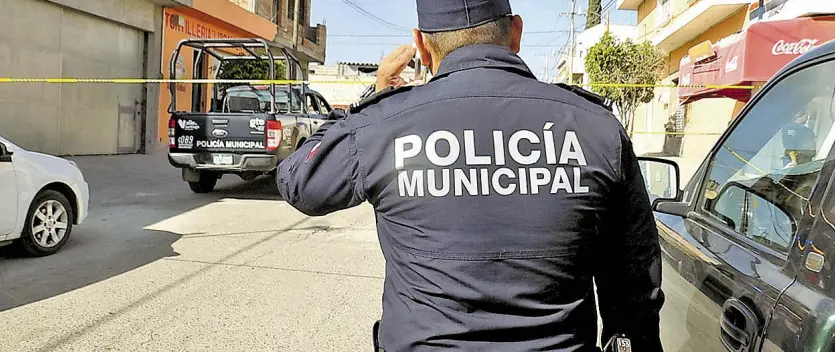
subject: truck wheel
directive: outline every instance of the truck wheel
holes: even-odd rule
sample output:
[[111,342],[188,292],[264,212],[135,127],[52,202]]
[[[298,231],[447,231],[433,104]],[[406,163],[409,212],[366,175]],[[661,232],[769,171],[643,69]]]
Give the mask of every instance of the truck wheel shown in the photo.
[[218,178],[216,174],[208,172],[199,172],[199,181],[195,182],[188,182],[190,189],[195,193],[209,193],[213,191],[216,185]]

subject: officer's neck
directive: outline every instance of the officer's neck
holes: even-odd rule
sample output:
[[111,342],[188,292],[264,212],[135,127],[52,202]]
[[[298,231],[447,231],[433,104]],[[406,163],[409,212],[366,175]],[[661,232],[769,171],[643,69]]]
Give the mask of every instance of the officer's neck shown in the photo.
[[[453,53],[464,48],[468,46],[475,45],[486,45],[484,44],[480,44],[472,44],[463,46],[453,50],[445,56],[442,56],[435,52],[429,50],[431,60],[430,69],[433,76],[437,75],[438,71],[441,66],[443,61]],[[495,45],[505,49],[511,50],[510,46],[501,45]]]

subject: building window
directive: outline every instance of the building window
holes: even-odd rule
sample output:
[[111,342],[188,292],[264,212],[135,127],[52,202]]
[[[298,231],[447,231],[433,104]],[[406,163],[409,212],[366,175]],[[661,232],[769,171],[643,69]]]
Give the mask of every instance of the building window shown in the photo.
[[291,21],[295,20],[294,16],[295,10],[295,0],[287,0],[287,18],[291,20]]
[[672,0],[657,0],[657,7],[659,8],[659,12],[657,16],[657,25],[661,26],[667,24],[670,20],[672,16]]

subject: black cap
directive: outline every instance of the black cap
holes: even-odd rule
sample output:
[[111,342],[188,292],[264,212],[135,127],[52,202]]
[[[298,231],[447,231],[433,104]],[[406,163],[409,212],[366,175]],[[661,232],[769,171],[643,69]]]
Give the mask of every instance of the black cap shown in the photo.
[[417,0],[418,26],[420,31],[429,33],[458,30],[475,27],[512,14],[509,0]]

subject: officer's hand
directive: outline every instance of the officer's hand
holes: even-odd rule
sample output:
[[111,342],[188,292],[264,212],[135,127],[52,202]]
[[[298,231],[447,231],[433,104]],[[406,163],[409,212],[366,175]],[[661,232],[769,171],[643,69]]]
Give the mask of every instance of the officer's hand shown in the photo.
[[400,75],[407,66],[410,60],[412,60],[415,56],[417,49],[408,44],[405,44],[400,46],[392,52],[383,58],[378,69],[377,74],[376,91],[378,92],[389,87],[398,87],[405,84],[404,80],[400,78]]

